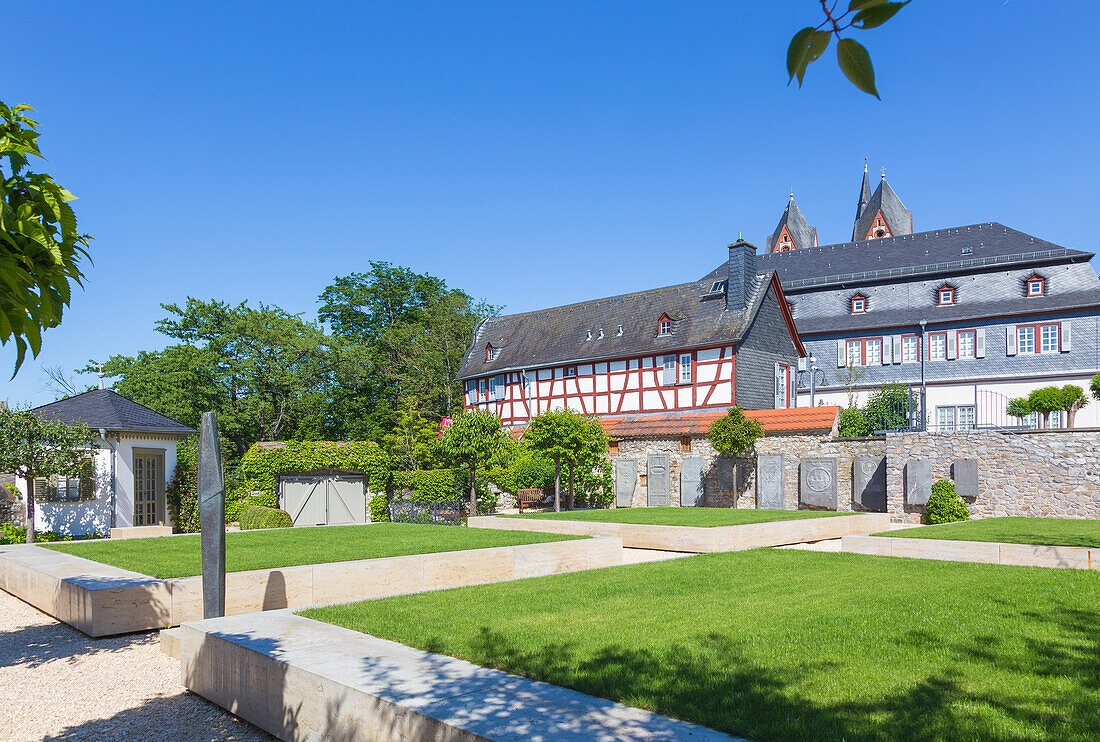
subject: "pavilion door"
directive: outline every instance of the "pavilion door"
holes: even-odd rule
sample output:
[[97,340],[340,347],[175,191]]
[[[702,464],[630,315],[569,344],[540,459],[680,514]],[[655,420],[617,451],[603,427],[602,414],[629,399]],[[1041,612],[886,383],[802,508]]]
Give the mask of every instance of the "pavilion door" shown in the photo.
[[156,525],[165,523],[164,512],[164,452],[148,452],[135,450],[133,458],[134,498],[134,526]]

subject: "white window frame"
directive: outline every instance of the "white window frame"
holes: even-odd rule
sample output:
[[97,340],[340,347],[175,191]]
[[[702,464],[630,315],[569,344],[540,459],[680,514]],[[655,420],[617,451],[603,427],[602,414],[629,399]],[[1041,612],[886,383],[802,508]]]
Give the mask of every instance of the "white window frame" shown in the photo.
[[[947,360],[947,332],[933,332],[928,334],[928,361],[936,361]],[[935,342],[937,338],[942,339],[942,346],[939,347],[943,354],[936,356],[937,347],[937,343]]]
[[[863,361],[863,344],[862,340],[857,339],[846,341],[846,347],[847,365],[854,366],[861,366],[865,365]],[[855,352],[853,355],[853,348]]]
[[[920,363],[921,359],[921,345],[919,336],[915,335],[906,335],[901,337],[902,349],[901,363]],[[909,350],[913,351],[910,356]]]
[[[1027,295],[1029,297],[1043,296],[1045,293],[1045,279],[1036,277],[1028,280]],[[1039,290],[1032,290],[1037,285]]]
[[692,357],[690,353],[687,354],[680,354],[679,357],[678,383],[683,384],[688,384],[692,383]]
[[53,494],[53,498],[58,501],[71,502],[79,501],[80,497],[80,481],[81,477],[79,475],[73,476],[57,475],[55,490]]
[[479,403],[482,402],[487,401],[487,380],[484,378],[480,378],[478,382],[475,402]]
[[672,321],[669,319],[663,319],[659,321],[659,328],[658,337],[664,337],[672,335]]
[[851,298],[851,314],[861,314],[866,313],[866,306],[867,302],[866,297],[859,295]]
[[[945,286],[938,289],[938,306],[949,306],[955,304],[955,289],[949,286]],[[945,294],[949,297],[945,302],[944,298]]]
[[[977,356],[977,334],[976,330],[958,330],[956,333],[957,359],[975,359]],[[965,335],[969,338],[969,353],[964,353],[964,346],[963,339]]]
[[[864,365],[870,366],[882,364],[882,338],[868,338],[863,341],[864,343],[863,349],[864,353]],[[871,347],[877,347],[877,352],[872,359]]]
[[[1035,332],[1036,328],[1033,324],[1025,326],[1018,326],[1016,331],[1017,343],[1017,354],[1036,354],[1038,347],[1038,339]],[[1028,342],[1025,347],[1024,339],[1025,331],[1028,336]]]
[[[1060,333],[1058,324],[1043,324],[1038,326],[1040,337],[1037,352],[1044,353],[1056,353],[1060,351]],[[1048,330],[1051,331],[1052,337],[1048,337]],[[1052,342],[1052,346],[1048,347],[1048,340]]]

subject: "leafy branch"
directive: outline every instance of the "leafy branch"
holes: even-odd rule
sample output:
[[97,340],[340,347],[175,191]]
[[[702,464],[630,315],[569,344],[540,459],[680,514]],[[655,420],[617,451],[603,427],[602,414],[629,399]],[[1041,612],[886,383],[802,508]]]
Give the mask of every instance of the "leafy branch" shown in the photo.
[[787,67],[790,81],[797,77],[800,88],[808,65],[821,57],[827,49],[833,37],[837,39],[838,64],[845,75],[857,88],[880,99],[875,83],[875,75],[869,54],[863,45],[851,38],[843,38],[843,33],[853,28],[865,30],[881,26],[910,1],[893,2],[886,0],[850,0],[847,11],[838,14],[839,0],[820,0],[825,19],[817,26],[803,28],[794,35],[789,46],[787,56]]

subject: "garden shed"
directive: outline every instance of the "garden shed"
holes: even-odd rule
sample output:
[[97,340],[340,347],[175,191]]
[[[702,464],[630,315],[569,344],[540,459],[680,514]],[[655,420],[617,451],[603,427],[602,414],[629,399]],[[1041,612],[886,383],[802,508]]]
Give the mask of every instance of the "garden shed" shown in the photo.
[[307,472],[287,472],[279,476],[278,485],[279,506],[289,513],[295,526],[304,525],[336,525],[366,523],[367,490],[366,477],[362,472],[347,470],[326,468]]

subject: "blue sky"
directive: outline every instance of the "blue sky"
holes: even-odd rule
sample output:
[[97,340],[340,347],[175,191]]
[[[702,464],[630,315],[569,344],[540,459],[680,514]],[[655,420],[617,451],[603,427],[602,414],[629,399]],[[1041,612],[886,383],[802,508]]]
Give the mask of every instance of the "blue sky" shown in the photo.
[[[432,273],[480,298],[520,311],[695,279],[713,268],[739,233],[761,245],[782,213],[790,188],[824,244],[848,239],[865,156],[874,176],[882,165],[920,230],[995,220],[1066,246],[1096,251],[1097,89],[1093,31],[1100,16],[1093,3],[1049,3],[1021,0],[915,0],[883,28],[857,34],[874,58],[882,102],[858,92],[842,78],[831,51],[809,69],[803,89],[786,85],[785,52],[792,33],[820,17],[818,0],[775,2],[511,2],[470,3],[39,3],[21,6],[18,34],[5,34],[8,70],[0,81],[0,101],[35,105],[49,172],[81,198],[75,203],[82,228],[95,237],[85,290],[77,293],[61,327],[47,332],[44,351],[9,382],[0,382],[0,400],[38,404],[54,398],[43,386],[42,366],[77,369],[90,360],[164,346],[153,326],[164,303],[196,298],[272,303],[314,318],[317,294],[336,276],[366,269],[368,260],[386,260]],[[0,369],[11,369],[15,352],[0,348]]]

